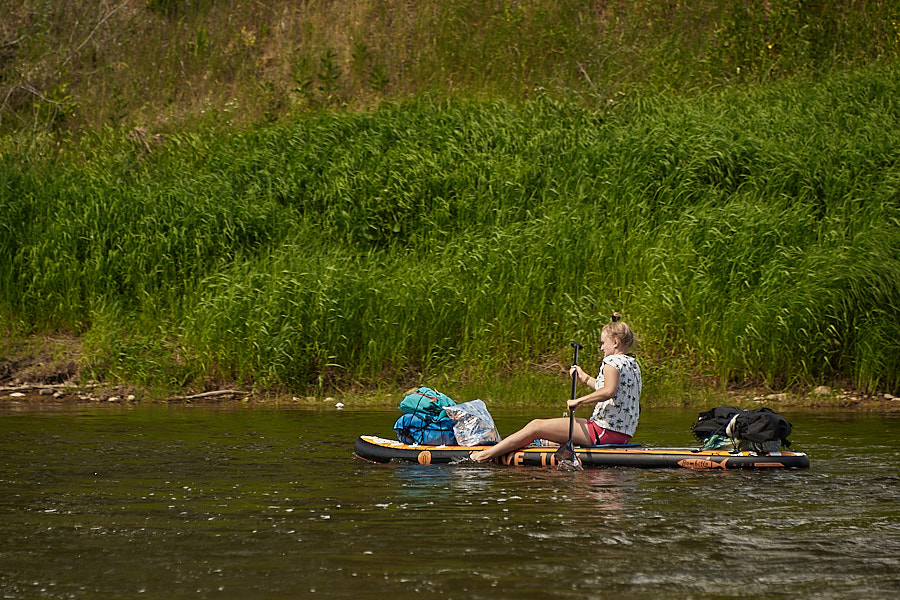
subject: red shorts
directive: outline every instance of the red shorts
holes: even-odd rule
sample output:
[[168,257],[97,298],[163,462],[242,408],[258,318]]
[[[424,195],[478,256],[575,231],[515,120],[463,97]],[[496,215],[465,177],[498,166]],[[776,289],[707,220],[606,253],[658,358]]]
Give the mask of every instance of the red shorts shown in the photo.
[[594,439],[594,445],[625,444],[630,441],[631,436],[611,430],[605,429],[592,420],[588,420],[588,427]]

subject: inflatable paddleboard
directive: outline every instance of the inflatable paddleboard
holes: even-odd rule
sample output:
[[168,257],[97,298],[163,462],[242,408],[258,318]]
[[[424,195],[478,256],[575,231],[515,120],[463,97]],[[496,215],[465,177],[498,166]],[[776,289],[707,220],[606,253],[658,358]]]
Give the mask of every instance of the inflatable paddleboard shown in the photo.
[[[620,467],[718,469],[809,469],[810,461],[804,452],[783,451],[760,454],[748,451],[704,450],[688,448],[656,448],[644,447],[639,444],[604,446],[575,446],[576,455],[584,467]],[[486,447],[438,446],[413,445],[369,435],[362,435],[356,440],[355,449],[357,457],[377,463],[387,463],[393,461],[430,465],[456,463],[468,460],[469,453]],[[530,446],[498,457],[493,462],[503,465],[523,466],[557,467],[555,454],[559,446]]]

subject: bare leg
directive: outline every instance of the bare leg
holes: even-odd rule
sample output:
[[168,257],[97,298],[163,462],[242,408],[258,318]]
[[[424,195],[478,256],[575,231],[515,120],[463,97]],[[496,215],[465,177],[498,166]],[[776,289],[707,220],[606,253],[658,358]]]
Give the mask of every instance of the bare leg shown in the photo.
[[[501,442],[482,451],[472,453],[471,458],[478,462],[483,462],[526,446],[537,438],[542,438],[562,444],[568,441],[569,418],[565,417],[548,419],[536,419],[529,422],[525,427],[503,439]],[[573,443],[581,445],[589,445],[593,443],[587,425],[587,419],[576,418],[573,433]]]

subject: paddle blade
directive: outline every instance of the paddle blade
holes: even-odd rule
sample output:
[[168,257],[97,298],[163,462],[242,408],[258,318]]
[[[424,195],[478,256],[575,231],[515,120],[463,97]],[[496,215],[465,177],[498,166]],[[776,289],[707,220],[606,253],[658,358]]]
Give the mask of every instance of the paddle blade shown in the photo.
[[[559,469],[574,470],[583,470],[580,462],[575,453],[573,445],[574,408],[569,408],[569,434],[567,443],[560,447],[554,455]],[[573,385],[576,381],[576,376],[573,372]],[[573,387],[573,398],[576,390]],[[578,347],[576,347],[576,360],[577,356]]]
[[555,454],[555,458],[558,470],[583,470],[581,463],[576,454],[573,446],[571,442],[569,442],[559,448]]

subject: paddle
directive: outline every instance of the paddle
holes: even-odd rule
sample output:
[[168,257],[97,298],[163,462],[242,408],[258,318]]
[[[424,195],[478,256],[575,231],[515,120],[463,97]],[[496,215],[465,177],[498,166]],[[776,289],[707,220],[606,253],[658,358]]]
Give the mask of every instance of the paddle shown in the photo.
[[[555,454],[555,458],[559,469],[584,470],[574,450],[573,443],[574,413],[574,408],[569,408],[569,434],[567,443],[559,448]],[[583,346],[577,342],[570,343],[574,349],[574,359],[573,366],[578,364],[578,352]],[[577,371],[572,374],[572,399],[576,399],[577,385]]]

